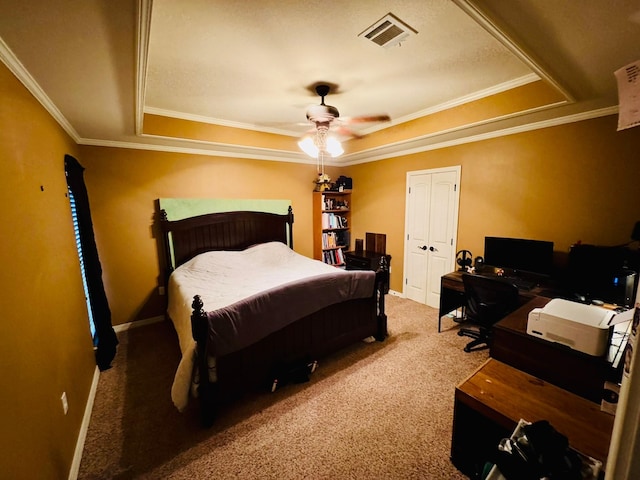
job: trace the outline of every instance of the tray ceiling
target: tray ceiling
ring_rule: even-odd
[[[472,1],[458,0],[368,0],[305,2],[290,0],[264,0],[257,2],[206,0],[103,1],[97,0],[0,0],[0,57],[79,143],[183,151],[297,161],[307,161],[295,146],[296,137],[310,128],[304,116],[308,105],[320,103],[311,87],[322,80],[335,86],[325,100],[346,117],[385,113],[393,120],[383,124],[362,126],[360,133],[380,139],[367,153],[378,150],[378,157],[481,134],[572,116],[616,113],[617,93],[613,71],[639,58],[636,47],[640,42],[640,8],[627,1],[562,2],[552,0]],[[543,83],[557,94],[538,103],[453,127],[384,144],[384,136],[412,122],[538,82]],[[149,117],[173,119],[220,128],[284,135],[277,143],[243,142],[242,135],[182,136],[178,128],[169,133],[145,125],[145,112]],[[410,34],[398,44],[385,49],[361,34],[390,12]],[[358,140],[352,140],[354,147],[340,162],[359,161]]]

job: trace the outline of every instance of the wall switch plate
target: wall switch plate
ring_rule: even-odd
[[[66,393],[67,392],[63,392],[61,396],[61,400],[63,409],[64,415],[67,415],[68,411],[68,403]]]
[[[165,294],[165,287],[163,286],[159,286],[158,289],[158,293],[160,296],[164,296]]]

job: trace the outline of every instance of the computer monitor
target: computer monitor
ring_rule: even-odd
[[[514,274],[524,273],[548,276],[552,275],[553,265],[553,242],[549,241],[536,240],[516,238],[496,237],[485,237],[484,259],[484,263],[494,267],[508,269],[512,270]]]

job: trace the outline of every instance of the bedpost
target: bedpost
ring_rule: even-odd
[[[161,227],[163,243],[165,259],[165,274],[164,278],[165,286],[168,282],[168,279],[173,270],[173,265],[171,252],[170,239],[170,232],[168,226],[169,222],[166,210],[161,209],[159,213],[160,217],[160,227]]]
[[[293,229],[294,217],[293,212],[291,204],[288,208],[288,218],[287,222],[289,226],[289,246],[292,251],[293,249]]]
[[[215,419],[215,385],[211,383],[209,379],[208,356],[208,351],[207,347],[208,339],[208,326],[207,315],[203,308],[203,303],[200,295],[195,295],[192,304],[193,312],[191,317],[192,325],[192,333],[193,337],[196,342],[197,365],[199,378],[198,390],[198,394],[200,405],[201,420],[204,426],[208,427],[212,425]]]
[[[380,262],[378,270],[376,272],[376,278],[377,312],[378,331],[374,338],[379,341],[383,341],[388,336],[387,323],[387,317],[385,311],[385,296],[389,289],[389,267],[386,256],[385,254],[380,257]]]

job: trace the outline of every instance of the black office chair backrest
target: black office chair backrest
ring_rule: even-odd
[[[507,280],[499,277],[494,277],[465,273],[462,276],[467,302],[467,308],[466,312],[467,318],[473,322],[489,327],[517,308],[519,304],[518,297],[518,287]]]

